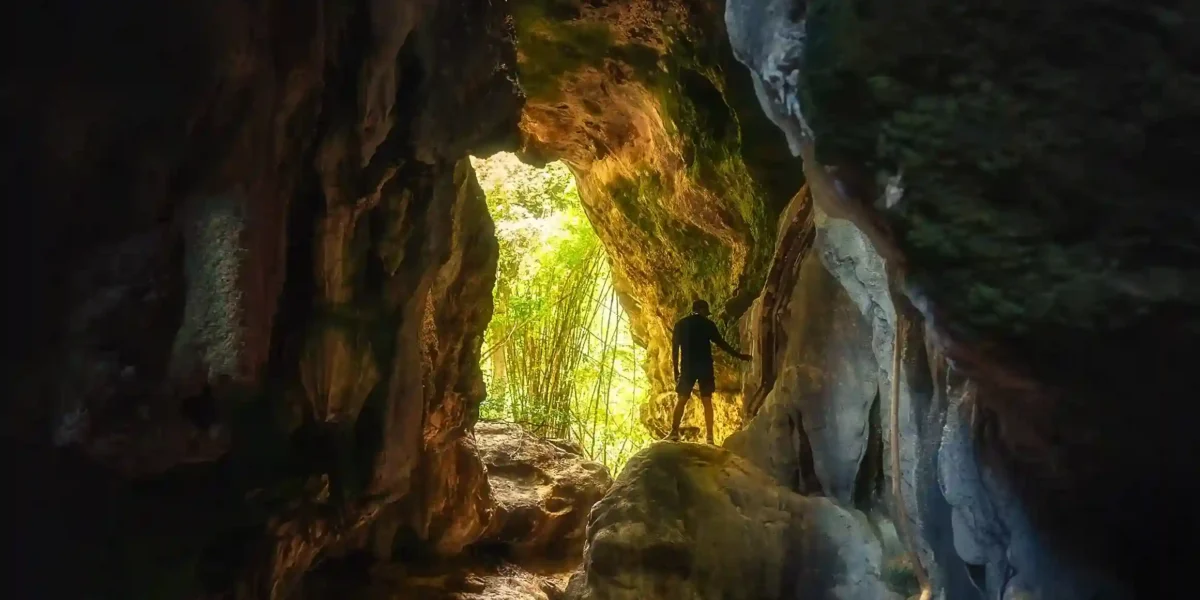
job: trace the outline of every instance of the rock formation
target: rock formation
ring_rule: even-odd
[[[513,4],[522,85],[529,95],[521,120],[526,156],[564,161],[576,175],[586,209],[612,260],[617,288],[636,335],[648,347],[647,370],[656,392],[673,390],[670,362],[670,332],[675,320],[686,315],[694,298],[707,299],[729,339],[737,339],[737,322],[757,295],[770,261],[776,216],[800,184],[801,174],[787,159],[785,142],[758,110],[748,78],[734,59],[726,40],[719,6],[690,0],[598,2],[575,0],[523,0]],[[721,440],[740,424],[741,364],[718,357],[717,436]],[[665,393],[648,406],[643,419],[660,436],[667,432],[675,394]],[[686,421],[700,427],[699,410]]]
[[[577,446],[568,442],[535,438],[513,424],[481,422],[476,426],[473,446],[466,441],[457,447],[461,455],[481,459],[487,472],[487,483],[466,491],[484,490],[479,500],[483,505],[478,513],[449,512],[437,515],[438,544],[431,555],[402,555],[391,561],[364,560],[362,549],[328,560],[305,578],[301,596],[306,599],[387,597],[402,600],[545,600],[561,598],[570,573],[580,562],[588,513],[608,489],[612,481],[605,466],[586,460]],[[441,479],[451,481],[460,471],[447,471]],[[475,504],[459,501],[459,505],[475,509]],[[466,541],[474,541],[468,549],[460,547]],[[478,515],[484,516],[482,532]],[[448,492],[435,497],[453,497]]]
[[[496,511],[479,543],[502,547],[505,556],[513,560],[564,564],[568,569],[577,564],[583,548],[584,536],[589,511],[607,491],[613,480],[603,465],[585,459],[579,446],[566,442],[535,438],[514,425],[494,423],[479,423],[475,432],[481,459],[486,467]]]
[[[179,597],[235,590],[239,597],[286,598],[317,558],[337,547],[369,547],[386,556],[398,545],[452,551],[474,541],[486,527],[487,481],[469,438],[483,392],[478,369],[479,338],[489,317],[495,250],[489,216],[465,156],[515,144],[521,96],[514,82],[515,54],[503,7],[489,2],[191,2],[163,4],[124,0],[102,6],[60,1],[14,8],[4,27],[11,49],[3,93],[4,175],[9,197],[29,200],[5,203],[5,274],[13,303],[5,314],[4,441],[15,474],[35,484],[21,489],[8,531],[24,541],[25,569],[7,584],[48,597]]]
[[[870,535],[868,524],[825,498],[806,498],[784,487],[752,465],[724,449],[699,444],[662,442],[651,446],[630,460],[608,495],[593,509],[588,528],[588,543],[582,572],[573,578],[566,593],[572,600],[697,599],[761,600],[804,598],[835,598],[843,600],[900,600],[881,581],[882,550]]]
[[[736,452],[661,444],[633,463],[594,514],[582,593],[605,598],[626,580],[684,593],[847,594],[829,576],[886,569],[907,560],[931,596],[950,599],[1170,597],[1197,555],[1190,478],[1200,461],[1188,350],[1200,339],[1200,221],[1188,167],[1199,159],[1200,88],[1195,7],[1178,2],[1036,1],[729,0],[726,6],[685,0],[525,0],[509,3],[474,0],[217,0],[73,2],[54,0],[11,7],[0,35],[8,44],[1,97],[6,297],[1,433],[14,504],[4,524],[25,562],[4,584],[47,597],[294,598],[319,564],[444,562],[497,541],[511,523],[529,524],[528,549],[575,543],[580,508],[560,522],[553,503],[494,493],[472,432],[483,396],[478,341],[490,315],[496,240],[466,156],[520,148],[531,161],[562,159],[576,172],[588,213],[608,249],[657,390],[668,389],[668,328],[696,295],[711,301],[729,338],[742,331],[759,356],[746,381],[721,364],[718,432]],[[870,560],[772,583],[770,575],[800,543],[805,558],[870,554]],[[746,588],[716,580],[711,544],[758,540],[728,567]],[[663,480],[696,492],[651,511]],[[670,394],[647,408],[646,423],[661,434]],[[845,521],[854,535],[830,539],[821,527]],[[725,526],[687,529],[703,513]]]
[[[1180,473],[1195,470],[1200,448],[1186,431],[1197,412],[1172,400],[1187,393],[1186,368],[1163,349],[1188,347],[1196,340],[1194,275],[1198,216],[1186,178],[1161,172],[1165,163],[1193,154],[1200,90],[1183,31],[1197,14],[1166,2],[1110,11],[1103,2],[1010,3],[990,9],[951,2],[905,4],[731,0],[726,12],[733,49],[755,78],[764,110],[788,136],[794,154],[802,155],[820,227],[816,247],[826,271],[838,279],[863,321],[828,340],[787,342],[766,357],[785,364],[762,409],[735,447],[805,490],[816,484],[842,502],[861,500],[845,493],[858,449],[872,447],[873,426],[855,436],[871,393],[826,384],[815,387],[802,368],[787,378],[788,355],[820,368],[804,347],[814,343],[855,358],[860,373],[877,371],[881,397],[892,387],[889,348],[900,330],[899,441],[882,428],[883,449],[899,444],[902,505],[890,507],[939,596],[1063,598],[1151,596],[1180,582],[1167,568],[1197,526],[1195,516],[1177,500],[1186,495]],[[890,451],[867,452],[857,470],[860,478],[878,470],[891,477]],[[793,295],[793,312],[805,310],[825,284],[803,278]],[[879,421],[892,419],[882,402]],[[792,268],[813,269],[801,257]]]
[[[303,600],[327,598],[409,600],[560,600],[567,582],[560,576],[535,574],[510,565],[495,569],[483,569],[443,568],[430,572],[407,569],[399,565],[389,565],[366,574],[358,573],[356,578],[337,575],[313,578],[306,587]]]

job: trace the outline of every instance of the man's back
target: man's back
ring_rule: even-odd
[[[680,348],[680,365],[681,371],[698,375],[711,373],[713,369],[713,359],[711,345],[714,340],[719,340],[720,336],[716,326],[712,321],[700,314],[692,314],[678,321],[674,328],[674,344]]]
[[[750,355],[739,352],[723,339],[715,323],[708,319],[709,309],[707,301],[697,300],[693,304],[693,313],[677,322],[673,330],[672,361],[678,399],[672,417],[672,427],[668,439],[677,440],[679,428],[687,402],[694,387],[698,384],[704,409],[707,443],[713,443],[713,414],[712,399],[715,389],[712,349],[710,345],[715,344],[730,355],[743,360],[750,360]]]

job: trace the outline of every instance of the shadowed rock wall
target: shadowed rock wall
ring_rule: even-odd
[[[1183,473],[1195,470],[1200,451],[1189,430],[1197,415],[1193,405],[1178,404],[1190,387],[1181,350],[1195,343],[1197,212],[1190,180],[1164,166],[1195,155],[1200,103],[1194,46],[1184,34],[1198,23],[1195,9],[1164,1],[1117,8],[1103,2],[1007,3],[1003,7],[966,3],[810,2],[732,1],[725,12],[734,51],[755,77],[764,111],[787,134],[794,154],[801,155],[815,205],[828,218],[815,243],[825,268],[840,282],[870,327],[882,396],[887,397],[892,331],[901,330],[900,451],[903,505],[888,512],[904,526],[937,594],[950,598],[1021,596],[1040,598],[1150,597],[1184,583],[1168,567],[1179,553],[1196,556],[1185,532],[1197,528]],[[820,447],[829,430],[813,431],[812,421],[861,422],[862,395],[832,395],[837,404],[813,406],[808,394],[784,393],[777,383],[750,431],[773,431],[780,445],[792,434],[790,459],[774,459],[776,468],[811,461],[821,486],[842,490],[851,471],[819,473],[865,443],[847,428],[835,453]],[[752,457],[774,454],[757,441],[744,445]],[[881,412],[885,449],[890,441],[886,401]],[[771,395],[791,397],[774,405]]]
[[[488,487],[469,436],[483,392],[478,367],[479,338],[488,319],[496,249],[485,204],[465,157],[515,143],[521,98],[512,80],[516,57],[502,7],[484,2],[227,1],[158,3],[124,0],[101,4],[60,1],[15,7],[4,23],[3,163],[5,202],[6,353],[3,416],[5,452],[23,486],[8,531],[23,541],[24,571],[6,584],[56,597],[177,597],[234,590],[239,597],[285,597],[326,548],[370,546],[385,556],[397,543],[451,551],[475,540],[487,523]]]
[[[727,6],[728,45],[717,5],[695,2],[525,2],[425,1],[350,0],[84,3],[60,0],[14,7],[4,24],[2,115],[6,292],[3,439],[17,509],[6,513],[27,565],[6,584],[56,597],[288,596],[322,556],[360,551],[401,559],[456,554],[485,535],[494,503],[470,433],[483,392],[477,362],[496,256],[490,221],[465,157],[520,144],[532,159],[562,158],[576,171],[588,213],[613,257],[622,299],[650,353],[648,369],[660,390],[669,386],[668,329],[696,296],[711,300],[730,339],[740,318],[760,350],[745,405],[754,419],[729,443],[789,492],[802,492],[866,524],[886,561],[912,550],[935,593],[947,598],[1145,596],[1186,584],[1176,565],[1196,555],[1189,476],[1198,466],[1188,349],[1197,341],[1197,212],[1187,165],[1195,163],[1200,109],[1192,7],[1164,1],[1121,7],[1097,0],[1006,3],[736,0]],[[739,372],[721,365],[722,435],[741,421]],[[646,422],[662,430],[668,404],[649,407]]]

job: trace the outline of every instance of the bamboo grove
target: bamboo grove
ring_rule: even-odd
[[[500,247],[493,319],[485,336],[482,362],[489,394],[481,409],[481,419],[514,421],[536,436],[576,441],[590,457],[617,472],[626,459],[649,442],[648,433],[638,420],[638,406],[649,391],[640,367],[644,354],[632,339],[628,319],[619,305],[604,249],[584,215],[570,171],[556,162],[541,170],[522,164],[508,154],[475,163],[494,219]]]

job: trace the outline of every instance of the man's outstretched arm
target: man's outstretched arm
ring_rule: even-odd
[[[751,360],[752,356],[741,352],[734,348],[724,340],[714,323],[711,333],[713,342],[725,352],[735,357],[745,361]]]

